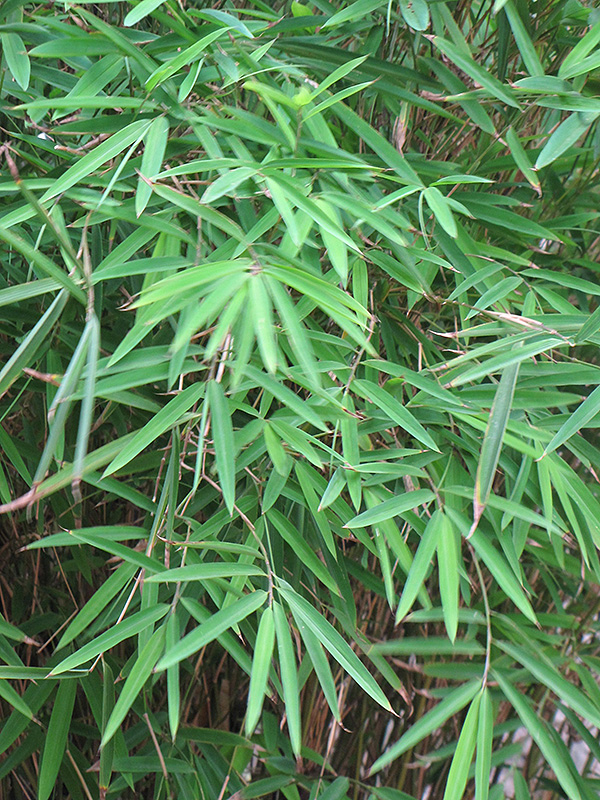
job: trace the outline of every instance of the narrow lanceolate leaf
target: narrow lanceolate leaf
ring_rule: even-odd
[[[28,90],[30,80],[31,68],[29,57],[22,38],[16,33],[10,32],[3,32],[0,36],[1,47],[9,70],[15,80],[24,91]]]
[[[330,665],[321,643],[312,631],[301,618],[294,616],[299,631],[306,648],[324,695],[331,711],[335,719],[341,724],[340,710],[336,691],[336,687]]]
[[[489,690],[486,686],[482,693],[480,704],[477,737],[477,745],[475,776],[475,800],[488,800],[490,781],[490,775],[492,754],[494,717],[492,701]]]
[[[207,394],[211,415],[211,428],[216,458],[216,465],[225,504],[230,514],[232,514],[235,501],[235,456],[232,421],[227,400],[221,384],[211,380],[207,388]]]
[[[107,723],[115,704],[115,697],[114,674],[110,666],[104,661],[103,666],[102,708],[101,730],[103,734]],[[100,751],[99,776],[99,786],[101,790],[106,790],[109,786],[111,777],[114,757],[114,738]]]
[[[299,595],[290,589],[282,588],[281,591],[289,605],[295,617],[303,620],[307,626],[338,663],[343,667],[362,689],[387,710],[391,710],[390,703],[369,672],[348,644],[326,619],[309,603]]]
[[[218,638],[222,634],[240,622],[263,605],[267,595],[263,590],[257,590],[242,597],[230,605],[220,609],[195,629],[181,639],[176,646],[163,656],[157,665],[157,671],[161,671],[189,657],[208,644]]]
[[[512,601],[528,619],[535,623],[537,619],[534,611],[514,573],[504,557],[480,530],[476,530],[471,535],[471,542],[478,555],[484,562],[497,583]]]
[[[552,134],[544,146],[536,161],[535,168],[540,169],[552,163],[560,156],[579,140],[584,133],[597,118],[600,112],[576,111],[560,124],[560,125]]]
[[[424,190],[423,194],[425,199],[435,218],[450,237],[457,238],[457,226],[452,213],[451,208],[445,196],[436,187],[432,186]]]
[[[362,397],[371,402],[388,416],[392,423],[398,425],[408,433],[427,447],[439,452],[438,447],[429,434],[408,409],[403,406],[392,394],[374,382],[355,379],[351,385]]]
[[[152,188],[146,179],[150,179],[160,171],[167,144],[169,131],[169,124],[166,117],[157,117],[151,124],[144,137],[144,150],[140,172],[135,199],[135,210],[138,217],[144,212],[152,193]]]
[[[132,579],[137,569],[136,564],[122,563],[104,582],[80,610],[64,632],[56,647],[57,651],[72,641],[86,629],[100,614],[108,604]]]
[[[53,668],[50,675],[59,675],[69,670],[79,667],[122,641],[138,634],[162,618],[170,608],[162,603],[155,606],[136,613],[116,625],[87,644],[71,655],[66,658]]]
[[[142,0],[137,5],[128,12],[123,22],[124,25],[129,27],[135,25],[158,8],[165,0]]]
[[[595,727],[600,727],[600,712],[584,693],[561,675],[559,671],[543,657],[536,652],[519,645],[499,640],[498,646],[527,669],[536,679],[540,681],[552,691],[565,703]]]
[[[417,507],[428,503],[436,497],[430,490],[419,489],[401,494],[391,498],[351,519],[344,527],[349,528],[365,527],[385,521],[402,514]]]
[[[484,510],[491,491],[513,402],[514,393],[520,364],[511,364],[504,370],[496,391],[481,449],[475,483],[474,506],[474,523],[477,524]]]
[[[462,710],[475,696],[481,687],[481,680],[472,680],[451,691],[444,699],[412,725],[408,729],[401,739],[385,751],[375,762],[371,768],[370,774],[377,772],[389,764],[404,753],[411,749],[427,736],[442,726],[452,716]]]
[[[125,718],[131,707],[151,674],[153,669],[164,650],[165,633],[166,629],[162,624],[152,635],[145,646],[139,653],[138,657],[127,678],[106,725],[100,747],[104,747],[113,736]]]
[[[12,230],[0,224],[0,239],[15,251],[22,254],[26,259],[30,261],[43,273],[54,280],[85,305],[87,301],[86,296],[80,286],[67,274],[66,270],[62,268],[46,255]]]
[[[600,387],[596,387],[591,393],[568,419],[562,425],[546,447],[543,455],[547,455],[560,447],[583,428],[597,415],[600,410]]]
[[[60,316],[68,300],[67,291],[63,290],[55,298],[34,326],[23,339],[11,356],[6,362],[0,371],[0,397],[2,397],[10,387],[22,374],[22,370],[30,365],[52,330]]]
[[[567,54],[559,67],[558,74],[558,78],[568,78],[572,74],[576,74],[578,67],[583,61],[600,42],[600,21],[597,21],[590,29],[576,44]]]
[[[45,202],[61,194],[87,178],[104,164],[122,153],[135,142],[141,140],[151,124],[149,120],[139,120],[126,126],[120,131],[111,136],[81,158],[52,184],[51,188],[47,190],[41,198],[41,202]]]
[[[437,48],[474,81],[488,91],[492,96],[514,108],[521,109],[520,105],[509,88],[504,85],[481,65],[474,61],[472,57],[454,43],[435,35],[431,40]]]
[[[540,192],[540,181],[536,172],[522,143],[515,128],[511,126],[506,133],[506,140],[516,165],[523,174],[526,179],[539,194]]]
[[[0,696],[10,705],[28,719],[33,719],[33,713],[26,702],[16,690],[5,680],[0,680]]]
[[[437,555],[440,593],[446,630],[450,640],[454,643],[457,633],[459,593],[459,561],[460,555],[458,545],[458,532],[454,530],[452,523],[446,515],[442,515],[441,531],[437,541]]]
[[[252,736],[261,714],[267,687],[269,672],[271,665],[275,640],[275,626],[272,606],[268,606],[263,612],[259,625],[255,646],[251,673],[245,724],[245,730],[246,736]]]
[[[44,750],[42,756],[38,781],[38,800],[48,800],[55,786],[65,752],[78,683],[72,680],[64,680],[60,682],[54,703],[45,741]]]
[[[520,15],[515,6],[512,0],[508,0],[504,8],[523,62],[530,76],[544,76],[544,71],[533,43]]]
[[[179,726],[180,718],[181,699],[180,692],[180,666],[177,664],[167,668],[167,696],[169,725],[172,741],[175,741]],[[167,652],[175,646],[180,638],[180,622],[178,614],[174,612],[169,617],[167,621],[166,628],[165,647]]]
[[[125,466],[142,451],[166,431],[175,426],[204,393],[206,387],[201,383],[195,383],[180,392],[161,409],[146,425],[139,429],[128,443],[111,462],[104,472],[102,477],[107,477]]]
[[[355,0],[355,2],[350,4],[331,16],[324,24],[323,27],[333,26],[363,18],[368,14],[380,8],[385,5],[385,0]]]
[[[288,729],[293,752],[297,757],[300,753],[302,741],[298,678],[294,649],[287,619],[281,604],[274,602],[273,607],[274,625],[277,641],[280,672]]]
[[[438,509],[433,514],[428,521],[402,591],[399,605],[396,614],[396,624],[402,620],[410,610],[426,578],[431,565],[432,559],[441,537],[445,535],[447,526],[447,521],[442,511]]]
[[[466,716],[452,761],[446,782],[446,788],[444,793],[443,800],[462,800],[468,778],[469,769],[472,761],[476,743],[478,727],[481,696],[479,692],[473,700]]]
[[[264,575],[263,570],[250,564],[236,563],[212,562],[178,567],[147,577],[146,581],[152,583],[171,583],[193,581],[202,581],[217,578],[224,578],[237,576],[244,577]]]
[[[400,9],[405,22],[412,28],[419,31],[423,31],[427,29],[430,21],[429,10],[427,0],[400,0]]]
[[[547,729],[545,720],[536,714],[529,702],[510,682],[501,672],[494,670],[493,674],[504,694],[509,701],[555,774],[558,781],[570,800],[581,800],[581,795],[576,781],[568,766],[569,758],[565,759],[563,753],[551,736]]]

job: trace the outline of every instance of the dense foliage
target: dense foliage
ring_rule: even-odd
[[[0,306],[0,530],[3,564],[0,579],[0,797],[341,800],[596,798],[600,782],[599,503],[600,321],[598,270],[600,15],[577,0],[380,0],[291,2],[253,0],[77,3],[4,0],[0,7]]]

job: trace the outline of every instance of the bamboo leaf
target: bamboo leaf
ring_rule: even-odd
[[[164,624],[154,632],[143,649],[142,649],[125,682],[115,705],[107,722],[102,738],[101,747],[105,747],[117,731],[146,682],[164,649],[165,634],[166,630]]]
[[[168,120],[164,117],[156,117],[144,135],[144,151],[141,166],[141,176],[148,179],[154,176],[160,171],[162,164],[168,140],[169,128]],[[140,176],[138,183],[135,199],[135,210],[138,217],[143,213],[150,199],[152,192],[152,187]],[[148,0],[144,0],[133,10],[137,11]]]
[[[162,408],[145,426],[138,430],[134,436],[115,458],[111,462],[105,470],[102,477],[106,477],[123,468],[136,456],[159,437],[163,433],[176,425],[190,408],[201,398],[205,390],[205,386],[196,382],[179,393]]]
[[[504,437],[512,408],[513,400],[519,369],[519,363],[508,366],[504,371],[496,391],[481,449],[476,476],[474,500],[474,520],[476,525],[484,510],[490,494],[502,448]]]
[[[386,750],[374,763],[370,771],[371,775],[377,772],[413,747],[444,724],[448,719],[461,710],[473,699],[482,686],[480,680],[472,680],[452,690],[444,699],[412,725],[399,741]]]
[[[187,658],[220,636],[226,631],[236,625],[263,605],[267,594],[261,590],[257,590],[245,595],[228,606],[221,609],[215,613],[179,641],[176,646],[161,658],[156,667],[156,671],[162,671]]]
[[[50,676],[58,675],[78,667],[110,649],[121,642],[138,634],[162,618],[168,610],[168,606],[160,603],[155,606],[138,612],[118,623],[110,629],[62,660],[58,665],[51,669]]]
[[[245,733],[247,737],[253,734],[261,714],[267,687],[269,672],[271,665],[275,641],[275,624],[272,606],[268,606],[262,613],[257,633],[249,687],[245,727]]]
[[[484,687],[481,698],[477,734],[477,748],[475,778],[475,800],[487,800],[489,795],[493,740],[494,733],[493,728],[494,719],[492,702],[488,688]]]
[[[301,596],[289,589],[281,588],[281,592],[290,606],[293,614],[302,620],[334,658],[358,684],[362,689],[384,708],[391,710],[389,702],[371,675],[347,643],[326,619],[321,615]]]
[[[65,752],[76,695],[77,682],[69,680],[62,680],[59,685],[54,703],[41,760],[38,784],[38,800],[48,800],[54,788]]]
[[[448,523],[442,511],[437,509],[430,518],[427,523],[402,591],[402,593],[396,614],[396,624],[402,620],[409,612],[421,589],[431,565],[432,559],[442,537],[447,536]]]
[[[298,677],[295,655],[287,619],[281,604],[274,602],[273,606],[274,626],[276,634],[280,672],[288,728],[292,750],[296,756],[300,755],[302,740]]]
[[[230,514],[232,514],[235,501],[235,465],[233,431],[232,423],[228,405],[222,386],[215,381],[211,381],[207,388],[207,399],[211,413],[211,427],[216,456],[216,464],[225,504]]]
[[[402,514],[417,507],[428,503],[434,498],[434,494],[429,490],[414,490],[389,499],[375,507],[363,512],[346,523],[344,527],[351,528],[364,527],[377,524]]]
[[[471,763],[475,749],[478,728],[480,709],[481,693],[478,693],[472,701],[461,730],[456,749],[449,769],[443,800],[459,800],[463,797],[467,782]]]
[[[522,722],[537,745],[554,772],[559,782],[569,798],[580,800],[581,796],[578,785],[563,758],[563,753],[558,748],[547,730],[545,721],[535,714],[529,703],[507,679],[501,672],[494,670],[494,675],[506,697],[514,708]]]
[[[588,422],[597,414],[600,409],[600,387],[596,387],[591,393],[568,419],[562,425],[546,446],[543,455],[545,456],[555,451],[583,428],[585,428]]]
[[[454,529],[450,520],[446,515],[442,515],[441,528],[437,541],[437,555],[440,593],[446,630],[451,641],[454,642],[456,637],[458,621],[460,555],[457,544],[458,533]]]

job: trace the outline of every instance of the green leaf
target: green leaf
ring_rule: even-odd
[[[38,782],[38,800],[48,800],[53,791],[65,752],[75,700],[77,687],[77,681],[64,680],[60,682],[54,703],[41,760]]]
[[[263,277],[260,273],[251,277],[249,282],[251,313],[254,321],[255,331],[263,364],[268,372],[272,374],[276,373],[278,362],[278,356],[271,300],[268,294]]]
[[[166,627],[162,624],[152,635],[145,646],[140,652],[124,684],[103,732],[101,747],[105,747],[117,731],[152,672],[164,649]]]
[[[207,400],[209,404],[211,415],[211,430],[215,449],[217,470],[225,504],[230,514],[232,514],[235,501],[235,477],[236,469],[235,464],[233,430],[229,406],[221,384],[211,380],[207,387]]]
[[[405,583],[403,589],[396,615],[396,624],[402,620],[409,612],[423,585],[430,568],[432,559],[441,538],[447,534],[448,522],[442,511],[437,509],[428,520]]]
[[[596,119],[600,112],[575,112],[562,122],[549,138],[539,155],[535,165],[535,169],[540,169],[552,163],[567,150],[579,140],[584,133]]]
[[[132,579],[137,569],[135,564],[123,563],[104,581],[67,627],[57,645],[55,650],[58,650],[71,642],[85,630],[100,614],[108,604]]]
[[[440,594],[446,630],[450,639],[453,643],[456,637],[458,621],[459,585],[460,555],[457,540],[458,533],[454,529],[450,520],[446,515],[442,515],[441,528],[437,541],[437,556]]]
[[[49,675],[56,676],[80,666],[100,655],[121,642],[138,634],[152,625],[165,616],[169,607],[163,604],[157,604],[156,606],[138,612],[118,623],[108,630],[61,661],[57,666],[53,667]]]
[[[515,389],[520,365],[516,363],[506,367],[498,384],[483,441],[476,474],[474,500],[474,525],[478,523],[484,510],[489,497],[495,476],[512,407]]]
[[[435,36],[430,39],[437,48],[474,81],[499,100],[509,106],[520,110],[521,106],[514,97],[512,92],[506,87],[462,49],[455,44],[439,36]]]
[[[25,701],[16,691],[11,685],[4,680],[0,680],[0,696],[10,705],[28,719],[33,719],[33,712]]]
[[[419,506],[429,503],[436,496],[429,490],[414,490],[391,498],[373,508],[363,512],[346,523],[344,527],[349,528],[368,527],[366,526],[374,525],[402,514]]]
[[[388,416],[391,421],[405,430],[412,436],[427,447],[438,452],[438,448],[431,436],[406,407],[402,405],[399,401],[383,388],[371,381],[354,379],[352,386],[362,397],[373,403]]]
[[[277,641],[279,665],[288,729],[293,753],[298,757],[300,754],[302,745],[301,716],[299,698],[299,688],[294,649],[287,619],[281,603],[273,602],[273,609],[274,625]]]
[[[553,452],[566,442],[583,428],[594,418],[600,409],[600,387],[597,387],[568,418],[559,429],[545,448],[543,456],[545,456]]]
[[[548,660],[545,656],[537,651],[532,652],[520,645],[504,641],[498,641],[497,645],[509,655],[521,664],[538,680],[545,685],[565,703],[586,720],[596,727],[600,726],[600,712],[590,701],[588,697],[565,678],[560,673]]]
[[[409,26],[415,30],[422,31],[426,30],[429,26],[430,21],[429,10],[427,0],[400,0],[400,10],[405,21]]]
[[[16,33],[12,32],[2,32],[0,35],[0,41],[2,45],[2,51],[7,63],[8,68],[14,79],[25,92],[29,88],[31,69],[29,57],[22,38]]]
[[[123,22],[124,26],[129,27],[135,25],[162,5],[165,0],[142,0],[137,5],[128,12]]]
[[[556,745],[547,729],[545,720],[534,712],[529,703],[505,677],[501,672],[494,670],[493,674],[504,694],[515,710],[534,741],[553,770],[560,784],[570,800],[582,800],[577,783],[564,759],[564,754]]]
[[[134,143],[142,140],[151,124],[149,120],[139,120],[126,126],[118,133],[114,134],[89,152],[80,159],[54,182],[51,188],[46,191],[39,201],[43,203],[62,194],[87,178],[100,167],[108,161],[115,158]],[[76,102],[81,102],[81,97]]]
[[[532,41],[520,15],[515,7],[513,0],[509,0],[504,6],[505,11],[524,65],[531,76],[538,77],[545,74],[538,55]]]
[[[364,18],[368,14],[369,14],[385,5],[385,0],[356,0],[356,2],[352,3],[331,16],[322,26],[324,28]]]
[[[471,542],[477,553],[482,559],[501,588],[512,601],[529,620],[536,623],[537,619],[535,613],[514,574],[502,555],[498,552],[483,533],[479,529],[471,533]]]
[[[600,42],[600,21],[597,21],[590,29],[567,54],[559,67],[558,74],[558,78],[570,78],[573,69],[576,75],[580,64],[588,55]]]
[[[163,83],[184,67],[196,60],[202,57],[209,45],[218,39],[223,37],[230,29],[228,26],[209,33],[168,61],[166,65],[157,68],[148,78],[145,85],[146,90],[150,92],[156,87]]]
[[[204,395],[205,387],[202,383],[195,383],[180,392],[161,409],[146,425],[139,429],[128,443],[106,468],[102,476],[104,478],[123,468],[134,458],[166,431],[178,424],[186,413]]]
[[[218,578],[265,575],[260,568],[248,564],[234,563],[212,562],[190,565],[171,569],[150,576],[144,579],[150,583],[169,583],[176,582],[201,581]]]
[[[477,736],[477,749],[475,775],[475,800],[488,800],[490,784],[490,777],[494,731],[493,726],[494,721],[493,706],[489,690],[486,686],[482,692],[479,713]]]
[[[449,236],[456,238],[458,234],[456,223],[452,214],[451,208],[446,197],[436,187],[432,186],[427,188],[423,191],[423,195],[430,209],[439,223]]]
[[[147,179],[156,175],[160,170],[163,161],[169,134],[169,123],[166,117],[158,117],[153,120],[144,137],[144,151],[140,171],[142,176]],[[152,194],[152,187],[140,176],[135,197],[135,209],[137,218],[144,212]],[[135,10],[140,8],[141,3]]]
[[[263,706],[273,654],[275,639],[275,628],[273,608],[269,605],[262,613],[256,637],[248,697],[245,724],[245,733],[248,737],[252,735],[260,718]]]
[[[302,619],[307,626],[333,657],[357,683],[362,689],[387,710],[391,710],[389,702],[371,675],[347,643],[326,619],[320,614],[302,597],[290,589],[281,587],[280,591],[288,603],[295,617]]]
[[[63,290],[55,298],[35,325],[24,338],[4,365],[0,371],[0,398],[4,395],[13,383],[21,376],[23,368],[32,363],[36,354],[45,342],[65,307],[68,297],[67,291]]]
[[[304,568],[311,573],[335,594],[340,595],[339,587],[325,565],[313,551],[300,532],[295,527],[289,519],[276,509],[272,508],[267,513],[267,519],[272,522],[280,534],[299,558]]]
[[[267,595],[263,590],[257,590],[245,595],[228,606],[220,609],[179,641],[157,664],[156,671],[161,671],[189,657],[236,625],[263,605]]]
[[[393,745],[389,748],[375,761],[370,771],[371,775],[378,771],[412,748],[430,734],[439,728],[451,717],[467,705],[481,689],[481,681],[476,679],[464,684],[453,690],[438,704],[410,726],[409,730]]]
[[[481,693],[478,693],[472,701],[461,731],[448,775],[443,800],[462,800],[465,790],[469,774],[469,770],[475,749],[478,728]]]

